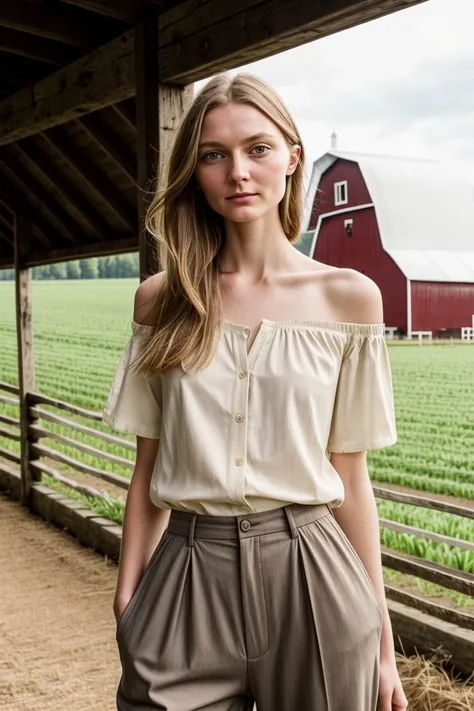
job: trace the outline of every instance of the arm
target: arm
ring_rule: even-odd
[[[158,450],[159,440],[141,437],[137,437],[137,448],[135,465],[126,501],[117,585],[113,607],[117,621],[130,600],[140,581],[146,566],[168,523],[169,512],[158,508],[152,503],[149,494],[150,483]],[[137,290],[135,297],[134,320],[145,324],[162,275],[158,274],[142,283]]]
[[[345,493],[344,503],[338,508],[333,509],[336,520],[350,541],[363,563],[374,585],[383,609],[383,624],[381,640],[381,658],[394,661],[395,655],[391,623],[385,596],[384,584],[381,557],[379,523],[377,508],[367,467],[365,452],[342,454],[333,452],[330,458],[332,464],[339,474],[344,483]]]

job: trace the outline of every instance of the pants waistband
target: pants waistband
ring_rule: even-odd
[[[297,538],[297,527],[310,523],[327,515],[333,515],[329,504],[310,505],[292,504],[283,507],[257,513],[244,514],[236,516],[212,516],[196,514],[174,510],[171,511],[168,527],[170,533],[188,538],[188,546],[193,546],[195,538],[229,540],[235,540],[284,531],[288,531],[292,538]]]

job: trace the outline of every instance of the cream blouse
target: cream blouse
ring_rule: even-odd
[[[247,345],[250,329],[224,320],[212,362],[203,370],[185,376],[180,369],[150,378],[135,375],[130,368],[154,328],[132,322],[132,334],[119,363],[104,411],[103,420],[120,431],[160,440],[150,487],[151,500],[159,507],[212,515],[237,515],[280,507],[290,503],[311,504],[327,503],[335,509],[345,500],[343,482],[329,459],[330,452],[354,452],[385,447],[397,442],[390,366],[383,324],[365,325],[338,322],[272,321],[264,319],[248,354]]]

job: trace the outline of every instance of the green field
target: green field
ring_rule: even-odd
[[[368,454],[369,470],[373,480],[474,500],[474,343],[419,345],[393,343],[390,348],[399,441],[395,446]],[[82,280],[63,282],[32,282],[33,299],[34,351],[37,391],[94,410],[102,410],[119,356],[128,338],[136,280]],[[466,540],[474,540],[473,524],[455,516],[378,500],[379,514],[383,517]],[[474,573],[474,552],[432,543],[383,529],[381,538],[385,544]],[[4,282],[0,284],[0,339],[1,345],[0,380],[17,383],[16,340],[13,283]],[[43,423],[49,428],[106,451],[131,459],[134,454],[124,449],[49,423]],[[61,444],[44,442],[95,467],[129,476],[130,472]],[[112,518],[120,519],[123,505],[105,506]],[[0,411],[17,417],[15,408],[0,404]],[[0,436],[0,445],[14,449],[17,445]],[[110,432],[108,427],[98,424],[97,428]]]

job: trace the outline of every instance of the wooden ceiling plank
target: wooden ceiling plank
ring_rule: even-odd
[[[130,111],[125,103],[121,102],[108,107],[113,110],[127,126],[131,130],[136,131],[136,117]]]
[[[66,261],[74,259],[83,259],[93,257],[106,256],[112,254],[118,254],[138,251],[138,236],[113,240],[109,240],[98,243],[82,244],[75,247],[57,249],[39,252],[30,254],[26,260],[26,265],[30,267]]]
[[[94,208],[84,195],[74,184],[69,177],[65,174],[56,166],[51,158],[35,143],[31,139],[17,144],[16,149],[42,173],[43,177],[54,185],[55,189],[63,195],[68,201],[72,203],[92,230],[105,238],[113,230],[102,216],[100,212]]]
[[[114,162],[133,184],[136,184],[137,174],[136,160],[126,144],[120,143],[116,136],[113,135],[109,128],[104,126],[97,114],[90,114],[83,117],[76,122],[84,131],[85,129],[95,141]]]
[[[46,4],[34,5],[14,0],[2,0],[0,4],[0,26],[80,47],[93,47],[103,43],[105,24],[97,17],[92,23],[90,17],[82,10],[75,8],[65,8],[62,12],[56,7]],[[114,32],[111,26],[109,36],[113,36]]]
[[[39,239],[47,249],[54,249],[56,244],[61,243],[61,236],[57,234],[55,228],[39,214],[37,209],[27,199],[15,192],[8,190],[5,185],[5,181],[0,183],[0,201],[7,210],[14,212],[20,212],[29,217],[30,221],[35,224],[39,232]],[[51,239],[51,235],[56,238],[55,243]]]
[[[3,230],[3,228],[0,228],[0,240],[7,244],[9,246],[13,248],[14,244],[14,240],[12,235],[11,239]]]
[[[423,0],[327,0],[323,3],[306,0],[264,0],[248,9],[253,0],[242,0],[247,9],[217,0],[202,3],[201,14],[197,14],[201,5],[189,0],[177,8],[159,16],[159,78],[161,83],[189,84],[209,76],[225,67],[229,69],[266,57],[355,25],[427,1]],[[135,92],[134,29],[38,83],[0,103],[0,144],[9,143],[131,97]],[[210,27],[209,19],[215,16],[223,19]],[[169,14],[178,13],[176,21],[170,22]]]
[[[61,44],[53,41],[0,26],[0,50],[16,55],[47,63],[59,67],[63,67],[75,60],[78,56],[78,50],[72,48],[68,45]]]
[[[1,224],[4,229],[5,227],[8,233],[9,230],[13,230],[13,223],[8,220],[3,212],[4,211],[0,211],[0,226]]]
[[[109,178],[98,170],[96,165],[87,158],[81,151],[73,145],[70,139],[62,129],[58,128],[43,134],[44,138],[67,160],[74,169],[109,207],[133,234],[137,229],[137,221],[135,209],[124,199],[123,194]]]
[[[136,0],[113,0],[113,3],[109,0],[60,0],[65,4],[84,9],[122,21],[130,23],[134,23],[139,18],[142,4]]]
[[[0,103],[0,144],[9,143],[60,124],[66,123],[90,111],[94,111],[132,96],[135,90],[134,67],[134,33],[132,29],[112,42],[94,51],[65,68],[55,73],[31,87],[22,90]]]
[[[5,164],[7,168],[11,171],[28,191],[35,195],[35,196],[62,227],[65,231],[65,238],[72,244],[76,244],[84,238],[84,234],[80,229],[79,225],[74,221],[61,205],[24,166],[18,159],[16,155],[16,151],[11,147],[6,147],[2,149],[0,158]]]

